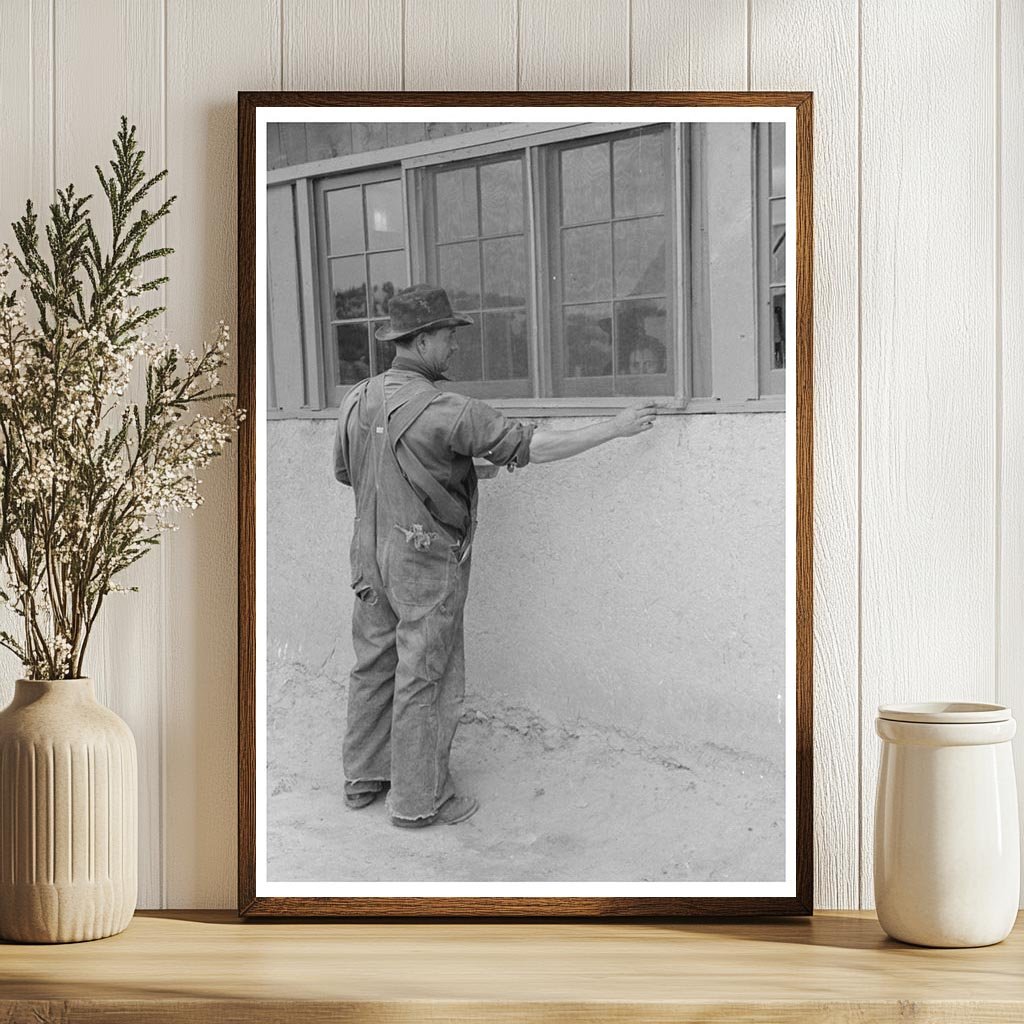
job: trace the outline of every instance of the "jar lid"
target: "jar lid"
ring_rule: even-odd
[[[987,703],[955,702],[925,702],[919,703],[884,705],[878,707],[878,717],[885,720],[920,723],[945,724],[956,724],[987,723],[1007,721],[1011,718],[1010,708],[1003,705]]]

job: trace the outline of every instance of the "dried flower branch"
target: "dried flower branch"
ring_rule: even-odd
[[[200,503],[198,471],[222,452],[244,416],[231,393],[219,391],[219,370],[227,361],[229,333],[223,321],[214,340],[183,357],[177,346],[149,339],[145,327],[164,307],[139,308],[138,297],[159,287],[167,277],[144,281],[144,264],[172,253],[169,248],[143,249],[147,233],[170,210],[174,196],[152,211],[136,208],[167,171],[146,178],[135,130],[122,118],[109,177],[95,168],[110,209],[113,232],[109,248],[100,245],[87,206],[91,196],[77,197],[72,186],[58,193],[45,229],[47,256],[43,253],[32,203],[13,227],[21,256],[0,246],[0,559],[4,572],[0,596],[22,620],[20,637],[0,630],[0,644],[18,655],[31,679],[80,677],[89,637],[106,594],[124,590],[114,578],[158,543],[162,530],[176,529],[174,512],[194,510]],[[145,363],[146,400],[140,404],[126,398],[136,364]],[[35,304],[35,323],[30,322],[24,294],[27,290]],[[200,403],[218,403],[211,414],[195,410]],[[24,280],[14,288],[11,275],[16,269]]]

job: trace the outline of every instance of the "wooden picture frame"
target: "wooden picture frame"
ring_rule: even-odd
[[[813,903],[812,822],[812,301],[812,94],[805,92],[676,92],[388,93],[240,92],[238,98],[238,401],[250,413],[241,428],[238,488],[239,575],[238,826],[238,899],[240,916],[283,916],[499,918],[618,918],[812,914]],[[785,879],[758,889],[760,881],[732,881],[712,894],[668,894],[655,882],[632,885],[626,894],[560,894],[506,895],[471,892],[437,895],[431,889],[352,895],[320,894],[313,885],[283,894],[260,876],[259,846],[266,843],[265,810],[257,803],[260,786],[266,800],[265,764],[258,760],[266,721],[265,677],[266,596],[258,591],[259,572],[266,573],[256,506],[266,484],[258,444],[276,383],[259,380],[268,370],[266,301],[267,238],[259,229],[257,211],[267,209],[266,127],[277,117],[306,117],[311,124],[329,111],[334,123],[363,123],[345,113],[373,107],[382,123],[402,112],[431,112],[436,126],[438,107],[476,123],[484,107],[493,114],[488,123],[502,125],[508,108],[540,110],[562,107],[604,111],[593,123],[665,123],[679,125],[719,124],[730,110],[756,124],[777,119],[796,128],[786,153],[795,190],[786,200],[783,232],[796,230],[796,246],[789,258],[786,288],[794,292],[795,328],[781,344],[786,371],[775,367],[772,386],[765,385],[765,355],[758,349],[761,407],[785,411],[786,445],[790,463],[786,477],[787,580],[784,685],[778,695],[779,720],[786,737]],[[702,316],[716,317],[714,302],[735,304],[735,297],[716,298],[705,267],[694,266],[686,286],[675,280],[678,316],[687,318],[687,348],[681,348],[671,412],[709,413],[744,410],[751,396],[720,395],[700,383],[725,364],[719,354],[696,351],[707,325],[693,312],[692,297],[702,289],[712,296]],[[304,375],[305,417],[328,417],[309,393],[324,380],[317,338],[323,330],[313,287],[300,282],[296,294]],[[571,387],[556,398],[504,403],[509,415],[598,415],[622,402],[614,398],[572,399]],[[307,161],[292,176],[293,194],[313,196],[317,179],[337,171],[338,160],[329,157]],[[296,216],[297,246],[315,246],[316,218],[303,207]],[[767,330],[781,331],[787,299],[771,299],[771,315],[755,314]],[[674,194],[680,203],[691,201],[700,181],[681,177]],[[679,247],[688,254],[704,243],[695,228]],[[558,394],[542,383],[545,371],[538,370],[535,396]],[[763,156],[751,162],[752,180],[765,174]],[[764,218],[751,215],[754,231],[771,230]],[[399,156],[414,159],[410,144],[398,142]],[[606,117],[609,108],[632,108],[621,118]],[[564,122],[591,123],[574,109]],[[502,138],[501,130],[492,129],[488,139]]]

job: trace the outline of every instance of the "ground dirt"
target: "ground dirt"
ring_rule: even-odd
[[[457,825],[408,830],[390,826],[382,798],[358,812],[344,807],[340,742],[344,724],[344,684],[310,676],[292,666],[270,670],[268,692],[268,881],[449,881],[778,881],[784,878],[784,784],[781,772],[710,743],[689,752],[652,748],[641,739],[576,721],[569,727],[541,719],[529,710],[467,695],[465,713],[452,750],[452,770],[458,790],[477,797],[481,809],[470,819]]]

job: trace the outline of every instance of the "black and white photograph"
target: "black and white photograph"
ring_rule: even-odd
[[[786,897],[796,893],[795,113],[791,107],[308,107],[256,110],[255,650],[256,897]]]

